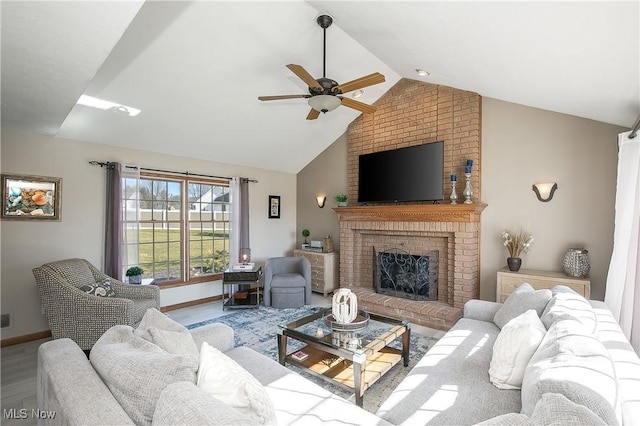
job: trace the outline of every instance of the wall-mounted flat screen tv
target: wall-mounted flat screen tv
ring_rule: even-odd
[[[443,199],[444,143],[440,141],[421,145],[360,155],[359,162],[358,203],[377,203],[423,201],[437,201]]]

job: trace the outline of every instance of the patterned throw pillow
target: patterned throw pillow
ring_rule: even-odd
[[[81,290],[89,294],[101,297],[115,297],[115,293],[109,280],[105,280],[104,282],[97,282],[94,284],[85,284],[80,287],[80,291]]]

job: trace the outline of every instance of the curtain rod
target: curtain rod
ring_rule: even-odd
[[[175,174],[189,176],[202,177],[223,179],[227,180],[231,180],[231,177],[220,176],[201,174],[188,172],[169,171],[171,170],[156,169],[141,167],[139,166],[140,170],[158,172]],[[93,160],[95,161],[89,161],[89,164],[98,166],[103,167],[111,167],[116,163],[110,162],[100,162]],[[257,183],[257,180],[245,178],[240,178],[250,182]],[[130,168],[138,168],[133,166],[124,166]]]
[[[639,115],[634,124],[632,128],[632,130],[628,137],[630,139],[631,139],[635,138],[640,128],[640,115]]]

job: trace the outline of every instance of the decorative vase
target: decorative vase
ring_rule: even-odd
[[[357,298],[355,294],[351,292],[351,290],[347,288],[339,288],[332,298],[332,313],[334,318],[337,323],[344,324],[350,323],[357,318]]]
[[[341,202],[339,202],[337,203],[338,207],[347,207],[347,202],[345,201]]]
[[[129,284],[141,284],[142,280],[141,275],[137,275],[133,276],[129,276]]]
[[[522,263],[522,259],[518,257],[508,257],[507,260],[508,269],[511,271],[516,272],[520,269]]]
[[[562,271],[569,276],[581,278],[588,277],[590,272],[590,258],[587,250],[582,248],[569,248],[564,257]]]
[[[324,251],[325,253],[329,253],[333,252],[333,241],[331,235],[328,235],[323,238],[323,245]]]

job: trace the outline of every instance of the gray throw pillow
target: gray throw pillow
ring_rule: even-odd
[[[139,325],[135,331],[135,335],[140,337],[158,346],[162,349],[172,354],[190,356],[199,361],[199,352],[190,332],[182,325],[176,322],[155,308],[147,310]]]
[[[97,282],[93,284],[84,284],[79,287],[80,290],[92,295],[102,297],[115,297],[115,292],[109,280],[106,280],[102,282]]]
[[[574,403],[561,394],[551,393],[545,393],[536,405],[531,416],[532,424],[539,425],[586,426],[584,425],[597,426],[607,426],[600,417],[584,406]]]
[[[118,402],[135,423],[139,425],[150,425],[160,395],[164,388],[171,383],[185,381],[195,383],[198,366],[198,359],[190,355],[170,353],[137,335],[131,326],[118,325],[109,329],[96,343],[89,354],[91,363]]]
[[[590,303],[582,296],[566,287],[570,291],[558,291],[554,292],[554,289],[561,286],[557,286],[552,289],[554,295],[548,303],[540,319],[548,330],[553,323],[561,319],[575,319],[582,323],[589,332],[594,333],[597,327],[597,317]]]
[[[529,417],[523,414],[517,413],[509,413],[501,415],[495,417],[476,424],[473,426],[536,426]]]
[[[545,393],[557,393],[563,395],[572,402],[586,407],[597,415],[607,424],[612,425],[619,424],[618,407],[618,386],[613,363],[604,345],[578,321],[562,319],[552,325],[525,370],[521,392],[522,406],[521,413],[531,416],[537,403]]]
[[[528,310],[532,309],[536,310],[537,315],[540,316],[543,312],[552,295],[550,289],[535,290],[529,283],[523,283],[514,290],[508,297],[500,309],[496,313],[494,317],[494,323],[500,328],[504,327],[511,319],[515,318],[524,313]]]

